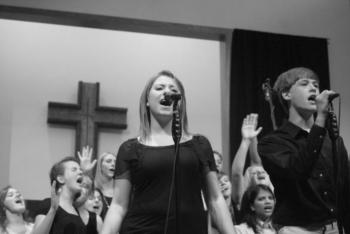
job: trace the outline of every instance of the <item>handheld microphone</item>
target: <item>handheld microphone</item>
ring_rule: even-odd
[[[164,94],[164,98],[167,102],[171,102],[178,101],[181,99],[181,94],[177,93],[166,93]]]
[[[332,100],[340,96],[340,94],[338,93],[332,93],[334,94],[330,94],[328,97],[328,101],[330,102],[334,101]]]

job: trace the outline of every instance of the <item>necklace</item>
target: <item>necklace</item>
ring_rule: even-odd
[[[103,202],[106,206],[108,210],[110,206],[107,200],[106,199],[104,194],[102,194],[102,195]]]

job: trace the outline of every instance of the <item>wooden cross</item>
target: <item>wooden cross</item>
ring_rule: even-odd
[[[88,83],[80,81],[78,89],[78,103],[76,104],[51,102],[48,103],[48,117],[47,122],[51,124],[60,124],[74,126],[76,130],[75,154],[76,156],[77,151],[81,151],[81,148],[88,145],[93,148],[93,158],[96,158],[98,143],[98,131],[103,128],[107,129],[126,129],[127,126],[126,121],[126,116],[127,108],[120,108],[99,106],[99,83]]]

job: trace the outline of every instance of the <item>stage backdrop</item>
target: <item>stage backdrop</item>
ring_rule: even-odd
[[[47,24],[7,20],[0,20],[0,137],[0,188],[9,183],[18,188],[27,199],[39,199],[49,196],[49,170],[53,163],[65,156],[74,155],[74,133],[73,129],[47,125],[47,106],[49,101],[69,103],[77,103],[78,81],[93,82],[100,82],[100,106],[127,107],[127,130],[103,132],[99,136],[99,153],[106,151],[117,152],[119,145],[124,141],[137,135],[139,123],[138,110],[138,103],[141,92],[147,80],[164,68],[170,70],[183,81],[186,91],[188,103],[188,112],[190,132],[201,133],[208,137],[215,149],[222,151],[221,76],[225,73],[221,72],[221,43],[216,41],[155,35]]]
[[[259,137],[260,137],[272,130],[272,124],[270,116],[270,109],[268,103],[264,99],[264,95],[262,89],[262,85],[266,78],[270,78],[272,87],[279,74],[293,67],[308,67],[318,74],[320,81],[320,90],[330,87],[329,77],[328,52],[326,39],[268,33],[235,29],[233,33],[232,58],[231,76],[230,117],[231,160],[232,160],[239,146],[241,139],[241,126],[243,118],[249,113],[259,113],[259,126],[263,126],[263,130]],[[277,125],[281,122],[282,117],[280,112],[276,107]]]

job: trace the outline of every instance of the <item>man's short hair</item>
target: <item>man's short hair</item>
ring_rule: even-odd
[[[303,78],[307,78],[319,81],[319,79],[316,73],[310,69],[309,68],[301,67],[297,67],[288,70],[279,75],[277,79],[274,84],[273,88],[277,95],[279,101],[282,107],[284,112],[288,115],[289,113],[288,108],[289,110],[289,102],[288,102],[283,98],[282,94],[289,91],[292,86],[300,79]]]

